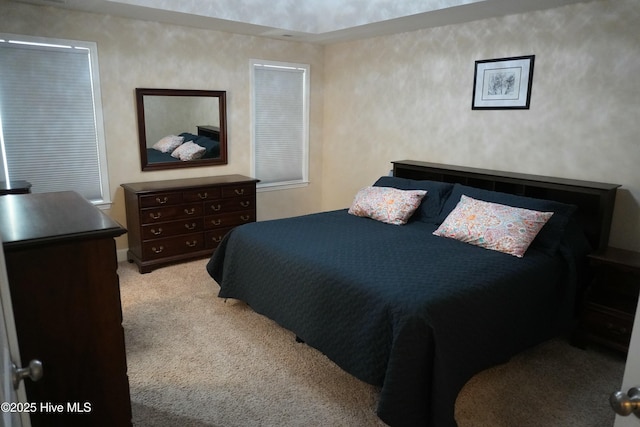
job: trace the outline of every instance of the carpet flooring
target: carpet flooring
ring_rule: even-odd
[[[294,335],[263,316],[258,315],[242,302],[217,298],[218,286],[205,271],[206,259],[167,267],[142,275],[134,265],[124,262],[119,264],[122,303],[134,426],[237,427],[262,426],[385,426],[375,415],[378,388],[359,381],[339,368],[320,352],[296,341]],[[608,405],[608,395],[620,386],[624,368],[624,359],[621,355],[597,348],[577,349],[558,337],[518,355],[507,363],[482,372],[471,379],[462,390],[456,403],[456,419],[460,427],[600,427],[613,425],[614,414]]]

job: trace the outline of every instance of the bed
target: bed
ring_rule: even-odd
[[[455,426],[454,409],[457,393],[474,374],[494,365],[505,362],[513,355],[572,328],[578,296],[588,280],[585,258],[586,254],[607,244],[617,185],[501,172],[412,161],[393,162],[393,176],[380,177],[372,187],[427,192],[405,225],[395,225],[350,214],[347,209],[243,225],[228,233],[207,264],[207,271],[220,286],[219,297],[243,300],[255,310],[295,333],[298,339],[322,352],[344,370],[366,382],[380,387],[377,415],[390,426]],[[521,257],[451,238],[434,235],[464,197],[535,212],[554,212]]]
[[[181,159],[180,157],[172,156],[173,149],[167,150],[162,150],[154,148],[147,148],[147,160],[149,163],[170,162],[179,162],[183,160],[208,159],[220,157],[220,153],[219,132],[215,133],[207,130],[201,131],[199,126],[199,131],[198,135],[187,132],[181,133],[176,137],[182,137],[181,142],[186,143],[190,141],[204,149],[196,158],[187,158]]]

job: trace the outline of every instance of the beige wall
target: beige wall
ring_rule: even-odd
[[[103,111],[110,183],[113,202],[109,215],[122,224],[126,225],[122,183],[237,173],[247,175],[251,173],[250,126],[250,58],[311,64],[310,186],[300,189],[267,192],[258,194],[258,219],[262,220],[314,212],[321,209],[322,96],[324,51],[321,46],[237,35],[227,33],[71,11],[58,8],[28,5],[0,0],[0,32],[96,42],[98,46]],[[222,90],[227,90],[227,118],[229,149],[229,165],[172,171],[142,172],[140,166],[134,91],[135,87]],[[118,240],[118,248],[122,250],[127,246],[126,236]]]
[[[121,183],[232,173],[250,174],[249,58],[311,63],[311,186],[300,189],[259,193],[258,200],[259,220],[348,207],[355,192],[389,170],[391,160],[413,159],[556,176],[620,183],[611,241],[612,245],[640,250],[640,141],[640,3],[636,0],[596,1],[549,10],[327,46],[272,40],[63,10],[0,0],[0,32],[95,41],[98,45],[111,190],[115,202],[109,214],[124,225],[125,221]],[[140,172],[133,93],[135,87],[181,88],[227,90],[230,163],[225,166],[163,172]],[[470,110],[474,60],[536,54],[531,109],[522,111],[474,111]],[[120,249],[126,247],[126,237],[117,241]]]
[[[623,184],[623,190],[619,191],[611,239],[612,245],[640,250],[640,3],[636,0],[618,0],[584,3],[550,10],[328,46],[325,55],[325,91],[323,185],[323,209],[347,207],[358,188],[371,183],[390,169],[390,161],[410,159]],[[470,110],[475,60],[525,55],[536,54],[530,110],[512,111],[484,111]]]

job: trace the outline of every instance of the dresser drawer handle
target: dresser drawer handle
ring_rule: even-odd
[[[242,215],[241,214],[240,219],[244,221],[248,221],[250,219],[250,215]]]
[[[222,222],[222,220],[218,219],[213,219],[215,220],[211,220],[211,223],[216,226],[220,225]]]
[[[163,246],[159,246],[158,248],[154,247],[152,247],[152,251],[157,254],[161,253],[162,252],[164,248]]]
[[[156,220],[160,218],[161,216],[161,212],[155,213],[152,212],[149,214],[152,219]]]
[[[168,201],[168,197],[165,196],[163,199],[159,199],[161,198],[159,197],[156,198],[156,202],[159,204],[166,204]]]
[[[194,247],[196,246],[198,242],[195,240],[191,241],[187,241],[185,242],[188,247]]]
[[[212,237],[212,240],[216,243],[220,243],[222,241],[223,237],[221,236],[215,236],[217,237]]]
[[[194,230],[197,226],[197,224],[196,223],[192,223],[190,224],[186,223],[184,224],[186,229],[190,230]]]
[[[185,209],[184,210],[185,214],[189,215],[193,215],[196,211],[196,209],[194,208],[189,209],[191,210]]]
[[[612,333],[618,335],[624,335],[628,334],[628,329],[624,327],[618,327],[615,325],[611,323],[607,323],[606,326],[607,330]]]
[[[162,228],[158,228],[157,230],[155,229],[150,229],[150,231],[152,234],[157,236],[158,235],[162,234],[163,230]]]
[[[198,197],[203,200],[208,198],[208,193],[206,192],[202,193],[198,193]]]
[[[240,202],[241,206],[245,208],[249,207],[251,204],[251,202],[249,201],[244,201]]]
[[[211,205],[211,209],[215,211],[219,211],[221,209],[221,205],[219,204],[215,205]]]
[[[234,190],[237,195],[244,195],[245,190],[243,189],[236,189]]]

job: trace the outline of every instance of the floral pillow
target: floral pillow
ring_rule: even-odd
[[[399,225],[405,224],[419,206],[427,191],[423,190],[400,190],[395,188],[387,187],[370,186],[362,189],[357,193],[348,212],[353,215],[370,218],[390,224]]]
[[[191,141],[189,141],[184,143],[174,150],[171,154],[172,157],[177,158],[183,161],[186,161],[198,159],[202,157],[206,150],[205,148],[198,145]]]
[[[457,205],[433,234],[439,236],[451,238],[464,242],[513,255],[522,258],[527,249],[538,233],[551,217],[554,212],[542,212],[477,200],[463,194]]]
[[[414,214],[412,218],[424,222],[429,223],[440,224],[442,221],[437,222],[441,211],[454,185],[450,183],[426,180],[416,180],[391,176],[382,176],[373,184],[374,186],[391,187],[403,190],[426,190],[428,194],[423,199],[421,204]]]
[[[566,226],[576,210],[576,206],[549,200],[535,198],[472,187],[456,183],[443,207],[439,216],[436,220],[436,224],[441,224],[447,216],[456,206],[463,194],[474,199],[543,212],[554,212],[552,216],[533,241],[532,246],[543,251],[553,257],[557,252],[563,239]]]
[[[184,139],[182,136],[168,135],[163,138],[154,144],[152,148],[158,151],[165,153],[171,153],[183,143]]]

